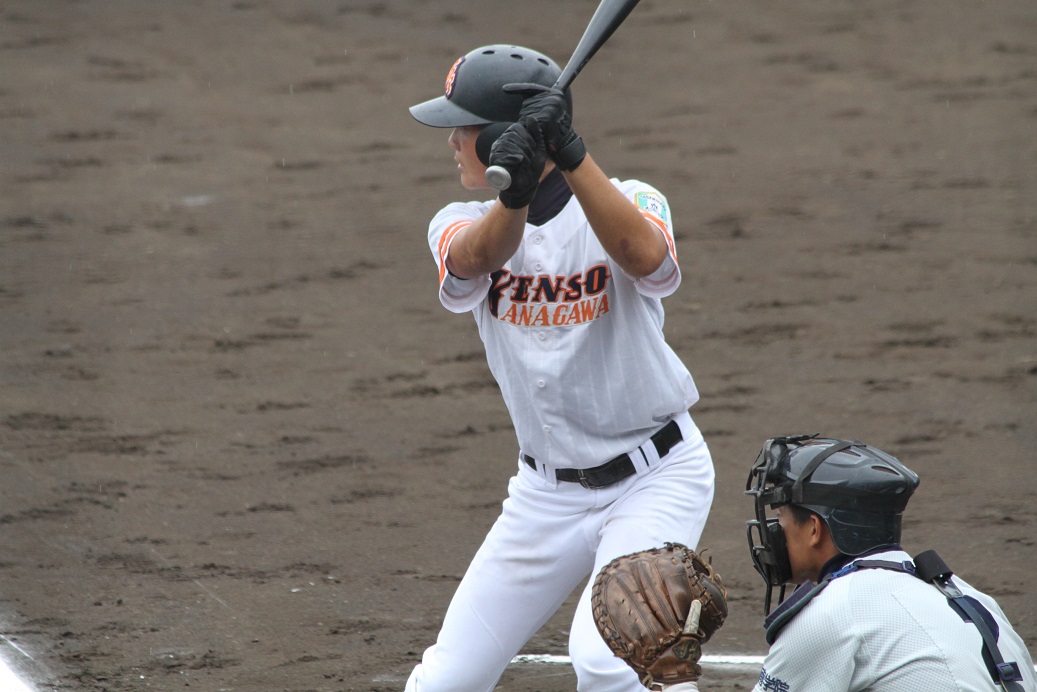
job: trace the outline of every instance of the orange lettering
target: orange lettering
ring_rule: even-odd
[[[556,326],[561,326],[566,324],[566,305],[560,305],[555,308],[552,320],[552,324]]]
[[[516,321],[516,304],[511,304],[511,305],[504,315],[499,318],[502,321],[509,322],[515,325]]]

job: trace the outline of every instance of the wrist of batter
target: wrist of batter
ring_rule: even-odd
[[[512,186],[498,193],[498,199],[504,207],[512,211],[523,210],[528,207],[534,197],[539,186],[539,181],[528,176],[523,176],[520,181],[512,184]],[[522,187],[521,180],[529,180],[530,182]]]
[[[564,171],[573,171],[580,165],[586,156],[586,148],[582,138],[574,133],[570,133],[571,137],[563,147],[552,153],[551,157],[555,164]]]
[[[499,201],[509,210],[518,210],[529,206],[535,193],[537,188],[533,187],[533,189],[516,192],[501,191],[498,196]]]

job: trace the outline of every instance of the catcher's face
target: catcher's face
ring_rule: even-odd
[[[816,581],[820,572],[828,558],[825,549],[826,543],[825,538],[827,531],[823,521],[816,515],[811,513],[805,521],[799,521],[787,506],[780,506],[776,511],[779,525],[784,533],[791,575],[791,583],[799,584],[808,581]]]

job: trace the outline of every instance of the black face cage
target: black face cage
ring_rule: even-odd
[[[763,599],[763,614],[770,614],[770,600],[776,586],[781,588],[777,598],[779,606],[785,599],[785,587],[792,578],[792,569],[788,559],[788,549],[785,543],[785,533],[778,524],[778,518],[767,519],[767,505],[774,507],[786,504],[802,503],[804,499],[804,484],[823,461],[833,454],[848,448],[855,443],[840,441],[818,454],[797,479],[789,485],[781,474],[780,465],[790,451],[789,447],[799,447],[819,436],[815,435],[793,435],[771,438],[764,443],[746,483],[746,494],[755,497],[756,520],[747,522],[746,535],[749,539],[749,550],[753,560],[753,566],[767,584],[767,591]]]
[[[747,480],[745,493],[754,497],[755,520],[747,521],[746,534],[754,567],[764,580],[767,586],[764,601],[765,615],[770,614],[773,590],[779,588],[778,605],[784,601],[787,585],[792,576],[784,533],[778,523],[778,519],[766,517],[768,504],[788,504],[786,488],[776,488],[775,484],[778,480],[778,465],[787,453],[789,446],[799,446],[808,440],[816,438],[819,434],[776,437],[767,440],[751,470]]]
[[[784,535],[775,517],[771,519],[747,521],[747,537],[754,567],[767,584],[764,600],[764,614],[768,615],[771,610],[772,595],[775,587],[779,588],[778,605],[784,601],[786,593],[787,583],[791,578],[791,568],[789,564],[787,550],[784,550]],[[783,547],[779,550],[776,545],[780,542]]]

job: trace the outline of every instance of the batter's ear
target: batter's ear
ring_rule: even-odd
[[[503,122],[495,122],[484,127],[477,136],[475,147],[476,153],[479,159],[484,165],[489,166],[490,152],[493,144],[507,129],[513,123]]]

